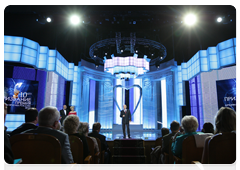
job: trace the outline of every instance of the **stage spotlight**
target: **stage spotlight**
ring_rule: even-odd
[[[51,22],[51,18],[49,17],[47,17],[46,21],[50,23]]]
[[[93,56],[96,57],[96,55]]]
[[[79,16],[75,15],[74,15],[70,17],[70,22],[74,25],[76,25],[80,23],[80,19]]]
[[[123,50],[120,51],[123,52]]]
[[[161,60],[163,57],[160,57]]]
[[[104,54],[107,55],[107,53]]]
[[[137,53],[138,53],[138,50],[134,51]]]
[[[222,22],[222,17],[218,17],[217,20],[217,22]]]
[[[184,23],[189,26],[191,26],[195,24],[197,20],[196,16],[193,14],[190,14],[186,15],[184,19]]]

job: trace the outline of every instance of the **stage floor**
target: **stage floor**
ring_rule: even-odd
[[[160,137],[162,137],[161,132],[160,130],[147,130],[135,131],[137,130],[131,131],[130,129],[130,135],[131,139],[136,139],[151,140],[155,140]],[[102,130],[101,129],[100,134],[101,134],[105,136],[106,136],[106,140],[108,141],[112,141],[116,139],[123,139],[123,135],[122,131]],[[127,132],[126,134],[126,139],[128,139]]]

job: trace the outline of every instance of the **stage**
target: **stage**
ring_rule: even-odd
[[[143,130],[143,126],[141,125],[130,125],[130,135],[131,139],[142,139],[146,141],[149,140],[155,140],[160,137],[162,137],[161,130],[154,130],[156,129],[148,130]],[[116,139],[123,139],[122,125],[114,124],[112,130],[108,130],[102,129],[100,130],[100,134],[105,135],[107,141],[112,141]],[[128,139],[128,136],[126,131],[126,139]]]

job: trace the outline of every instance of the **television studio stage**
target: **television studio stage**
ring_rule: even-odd
[[[163,61],[166,56],[166,49],[161,43],[146,39],[133,37],[123,38],[121,40],[131,43],[133,38],[140,44],[148,43],[155,48],[161,50],[162,55],[161,59],[161,64],[157,66],[153,63],[157,61],[152,61],[145,56],[141,59],[135,52],[133,56],[123,57],[111,55],[110,59],[105,57],[102,61],[103,65],[96,65],[82,59],[77,65],[68,62],[57,50],[51,49],[27,38],[14,36],[4,36],[4,95],[6,104],[12,103],[9,113],[6,118],[5,126],[11,131],[23,123],[24,123],[24,116],[23,109],[30,107],[35,107],[39,110],[48,105],[55,106],[60,110],[65,103],[69,106],[74,106],[80,121],[89,123],[90,131],[94,122],[101,122],[101,133],[106,136],[107,141],[110,142],[116,139],[122,139],[122,128],[120,114],[124,103],[127,105],[132,115],[132,121],[130,125],[131,138],[136,139],[142,139],[146,141],[153,141],[162,136],[160,130],[163,126],[169,128],[170,124],[173,120],[180,121],[183,116],[187,114],[191,114],[198,118],[200,131],[204,122],[213,122],[215,114],[222,103],[234,107],[236,92],[236,38],[226,40],[204,50],[200,50],[188,61],[178,65],[174,59],[165,62]],[[90,57],[94,57],[94,49],[109,44],[117,42],[115,38],[103,40],[92,45],[89,51]],[[19,100],[13,104],[13,102],[9,96],[13,95],[15,88],[21,96]]]

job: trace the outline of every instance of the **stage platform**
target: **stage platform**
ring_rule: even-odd
[[[155,140],[163,135],[161,135],[161,130],[153,130],[155,129],[149,130],[143,130],[143,129],[142,125],[130,125],[130,131],[131,139],[142,139],[146,141],[147,140]],[[123,125],[113,125],[113,129],[109,130],[100,129],[100,134],[105,135],[107,141],[112,141],[116,139],[123,139],[122,126]],[[128,139],[127,133],[126,134],[126,139]],[[127,132],[127,128],[126,131]]]

